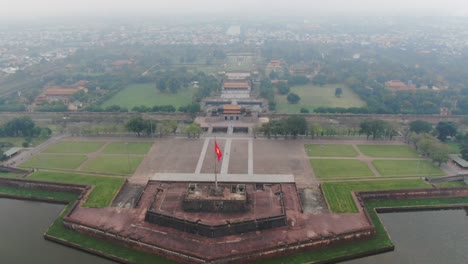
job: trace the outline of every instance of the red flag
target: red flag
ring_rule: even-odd
[[[215,151],[217,158],[218,161],[220,161],[220,159],[221,159],[223,155],[221,150],[218,145],[217,141],[215,139],[214,148],[215,146]]]

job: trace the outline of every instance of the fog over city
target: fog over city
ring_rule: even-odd
[[[213,0],[200,0],[196,1],[184,0],[163,1],[159,0],[154,1],[144,0],[125,1],[121,0],[84,0],[80,1],[64,0],[23,0],[11,1],[1,0],[0,5],[0,15],[3,19],[8,18],[15,18],[28,19],[47,16],[66,17],[72,15],[105,15],[103,16],[142,14],[148,15],[165,14],[190,14],[229,13],[243,15],[261,14],[274,16],[289,15],[362,15],[447,15],[464,16],[468,14],[468,2],[463,0],[414,0],[410,1],[402,0],[332,0],[324,1],[312,0],[308,1],[302,0],[291,0],[287,1],[273,0],[229,0],[225,1]]]

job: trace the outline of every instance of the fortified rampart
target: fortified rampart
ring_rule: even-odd
[[[192,114],[186,113],[155,113],[151,112],[145,113],[138,113],[128,112],[124,113],[104,112],[0,112],[0,120],[7,120],[22,116],[28,116],[37,121],[41,121],[44,123],[56,123],[91,122],[123,123],[133,117],[141,116],[145,119],[158,120],[166,120],[189,121],[193,119]],[[432,124],[436,124],[441,121],[449,121],[458,123],[468,117],[463,115],[442,116],[440,115],[403,115],[381,114],[281,114],[274,113],[270,114],[260,114],[260,117],[279,118],[283,118],[291,116],[304,116],[309,122],[330,123],[356,124],[363,120],[370,119],[377,119],[389,121],[394,121],[400,123],[408,123],[412,121],[419,120],[425,121]]]
[[[110,241],[119,243],[131,248],[158,255],[184,263],[244,263],[266,258],[270,258],[323,248],[339,244],[350,243],[373,237],[375,233],[375,228],[365,208],[365,203],[369,201],[382,200],[404,200],[408,199],[468,197],[468,188],[464,187],[457,188],[436,188],[357,192],[353,195],[360,213],[343,215],[311,215],[294,213],[288,216],[289,227],[281,227],[264,231],[260,234],[246,233],[235,237],[229,236],[230,243],[220,242],[222,238],[208,238],[199,236],[196,240],[191,239],[193,235],[181,236],[178,230],[162,229],[167,232],[162,236],[159,230],[147,231],[148,225],[144,225],[145,229],[140,235],[136,229],[139,225],[128,225],[130,229],[122,231],[101,227],[102,223],[95,223],[94,218],[82,218],[93,221],[88,222],[81,220],[73,219],[74,210],[78,210],[80,215],[86,212],[93,212],[97,213],[96,217],[105,219],[106,222],[112,221],[117,209],[120,214],[125,214],[125,210],[143,212],[148,202],[143,200],[137,204],[143,205],[140,209],[136,208],[81,208],[79,200],[75,203],[71,211],[64,219],[64,225],[68,228],[75,231]],[[85,197],[90,191],[90,187],[85,185],[57,183],[3,178],[0,182],[0,186],[51,191],[56,192],[71,192]],[[317,233],[319,235],[308,235],[309,232],[316,232],[320,230],[309,229],[313,226],[304,225],[302,230],[289,222],[299,216],[305,219],[305,224],[311,221],[326,221],[328,226],[336,219],[341,218],[342,223],[351,223],[352,219],[364,221],[365,225],[356,225],[356,228],[349,228],[344,232]],[[193,251],[182,250],[183,244],[166,243],[171,236],[177,241],[181,240],[191,241]],[[404,208],[411,210],[438,208],[454,208],[467,205],[458,205],[430,206],[413,206]],[[246,243],[242,241],[239,243],[245,250],[229,251],[237,239],[243,239],[252,235],[252,241]],[[386,248],[336,259],[334,261],[349,259],[379,252],[391,250],[392,246]],[[286,239],[298,230],[305,237],[294,237],[293,241]],[[267,244],[260,246],[251,243],[255,240],[260,240]],[[379,208],[378,212],[395,210],[395,208]],[[288,210],[292,210],[290,202],[285,205]],[[87,250],[80,245],[67,245]],[[92,252],[108,257],[104,252]],[[284,200],[295,199],[293,195]],[[53,240],[62,243],[59,239]],[[156,244],[149,241],[156,241]],[[278,236],[273,235],[277,232]]]

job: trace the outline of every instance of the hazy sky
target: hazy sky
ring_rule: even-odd
[[[105,14],[106,16],[113,15],[141,13],[152,14],[160,13],[169,14],[182,14],[219,13],[231,13],[252,14],[259,12],[272,15],[285,13],[316,14],[326,14],[361,13],[382,15],[389,14],[408,14],[412,13],[434,15],[468,15],[468,0],[280,0],[149,0],[0,0],[0,17],[31,18],[47,16],[68,16]]]

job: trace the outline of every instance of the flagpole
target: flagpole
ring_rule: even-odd
[[[215,163],[214,171],[215,177],[215,193],[218,189],[217,178],[217,159],[218,157],[216,151],[215,153],[215,161],[214,159]],[[216,141],[216,135],[214,141],[215,143]]]

